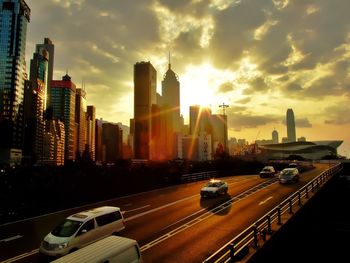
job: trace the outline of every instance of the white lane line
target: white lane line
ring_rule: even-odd
[[[176,201],[156,208],[150,210],[133,216],[126,218],[125,221],[129,221],[140,217],[150,213],[158,211],[165,208],[176,204],[192,198],[194,197],[198,197],[199,195],[200,194],[196,194]]]
[[[142,207],[137,208],[129,210],[123,211],[123,213],[126,213],[135,211],[144,209],[151,206],[149,203],[148,205],[146,205]]]
[[[260,202],[259,201],[259,205],[263,205],[264,204],[268,201],[274,197],[272,196],[270,196],[264,200]]]
[[[4,261],[1,261],[0,263],[11,263],[27,257],[37,253],[40,251],[37,249],[34,250],[30,251],[12,258],[8,259]]]
[[[0,242],[7,242],[18,239],[24,236],[21,235],[18,235],[4,239],[0,240]]]

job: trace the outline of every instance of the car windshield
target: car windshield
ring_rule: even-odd
[[[282,172],[283,177],[284,176],[288,176],[293,175],[293,174],[292,170],[286,170]]]
[[[79,228],[82,224],[82,222],[78,221],[71,220],[69,219],[65,219],[62,223],[55,227],[51,233],[55,236],[60,237],[69,237],[73,235]]]
[[[205,186],[210,187],[219,187],[220,185],[220,183],[218,182],[207,182],[209,183]]]
[[[271,169],[269,168],[265,168],[261,171],[268,172],[270,172]]]

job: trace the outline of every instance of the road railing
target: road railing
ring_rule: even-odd
[[[293,210],[296,210],[296,205],[300,208],[303,204],[303,200],[309,199],[313,193],[315,193],[318,189],[334,175],[341,171],[342,167],[339,163],[323,172],[307,184],[284,200],[278,205],[231,240],[209,257],[202,262],[204,263],[234,262],[240,260],[249,252],[249,248],[252,247],[256,249],[264,243],[274,232],[272,229],[272,224],[282,225],[283,217],[289,218],[294,214]]]
[[[181,175],[181,181],[184,182],[191,182],[203,179],[215,178],[218,174],[218,172],[216,171],[207,171],[205,172],[193,173],[189,174],[185,174]]]

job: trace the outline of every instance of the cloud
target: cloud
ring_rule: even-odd
[[[236,101],[236,103],[242,104],[246,104],[250,102],[251,101],[251,97],[245,97],[247,98],[243,98]]]
[[[350,49],[349,18],[350,1],[338,0],[299,1],[283,0],[203,0],[199,1],[145,0],[132,1],[114,0],[97,1],[93,0],[26,0],[32,11],[32,19],[28,26],[27,47],[27,65],[32,55],[35,44],[42,42],[44,37],[50,37],[55,45],[55,78],[59,80],[67,68],[73,80],[79,87],[82,79],[86,82],[88,103],[96,106],[97,116],[111,119],[117,123],[122,116],[124,122],[133,117],[130,107],[123,108],[125,104],[132,105],[133,85],[133,65],[140,60],[151,61],[158,71],[158,81],[165,72],[167,65],[167,54],[170,49],[172,67],[179,76],[180,82],[190,65],[197,67],[207,63],[224,72],[231,72],[232,76],[225,78],[221,86],[213,85],[219,96],[230,96],[229,100],[247,107],[253,112],[255,106],[251,102],[259,101],[259,112],[276,112],[282,103],[297,105],[304,103],[305,116],[319,106],[321,99],[325,99],[326,106],[330,101],[348,101],[350,97],[350,77],[349,70]],[[270,121],[275,122],[279,116],[259,115],[247,112],[248,108],[234,107],[231,112],[237,127],[249,127]],[[339,124],[348,122],[340,113],[333,108],[326,122]],[[311,125],[306,118],[303,125]],[[181,85],[182,90],[191,88]]]
[[[349,115],[350,109],[350,105],[347,103],[341,103],[341,104],[330,106],[325,108],[324,113],[326,117],[325,124],[343,125],[350,124],[350,113]]]
[[[301,119],[296,119],[295,122],[296,127],[303,128],[311,128],[312,126],[312,125],[307,118],[303,118]]]
[[[267,124],[271,124],[274,123],[276,124],[280,122],[281,118],[281,116],[277,115],[265,114],[267,115],[256,115],[248,112],[242,111],[247,108],[245,107],[235,107],[229,106],[231,107],[227,109],[228,117],[228,127],[237,131],[239,131],[245,128],[255,128],[259,126],[263,126]]]
[[[226,83],[221,84],[218,89],[218,92],[222,93],[226,93],[234,90],[234,86],[233,83],[229,82],[224,82]]]

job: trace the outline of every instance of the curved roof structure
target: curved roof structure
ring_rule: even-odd
[[[324,151],[336,152],[337,148],[341,145],[343,141],[319,141],[315,142],[302,142],[282,143],[276,144],[260,145],[259,148],[266,151],[271,152],[292,153],[294,154],[313,153]]]

